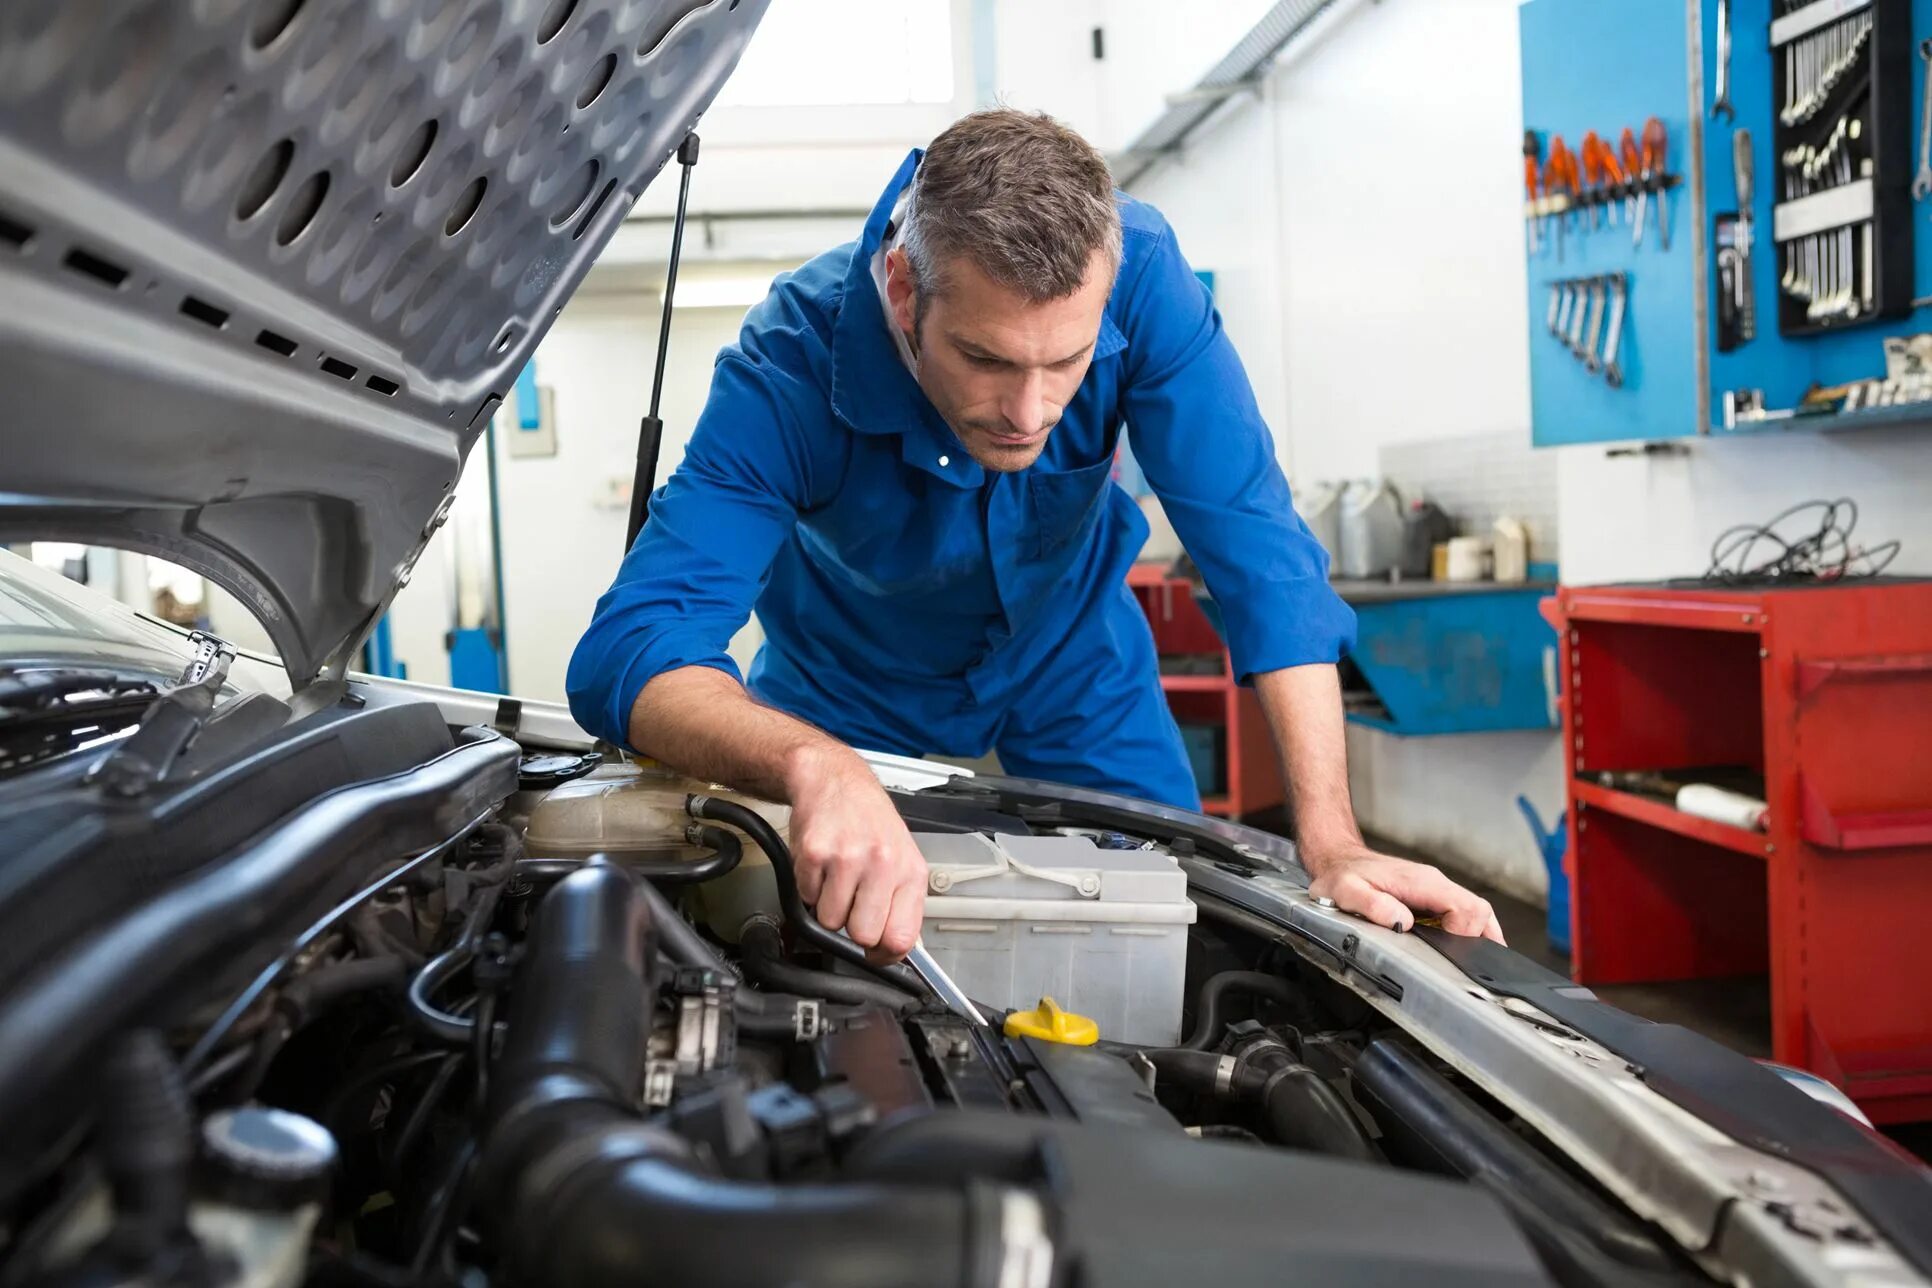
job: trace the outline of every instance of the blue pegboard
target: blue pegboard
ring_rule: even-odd
[[[1882,339],[1932,330],[1932,311],[1820,336],[1786,340],[1777,331],[1778,259],[1771,232],[1777,182],[1772,129],[1771,0],[1732,0],[1732,96],[1739,126],[1751,129],[1756,159],[1756,339],[1729,354],[1716,353],[1714,324],[1699,336],[1694,313],[1699,298],[1716,314],[1711,257],[1697,274],[1692,239],[1711,235],[1693,224],[1690,177],[1695,166],[1705,175],[1707,216],[1736,210],[1730,123],[1707,121],[1701,156],[1691,155],[1690,112],[1705,113],[1715,80],[1716,0],[1528,0],[1520,14],[1525,126],[1546,136],[1561,133],[1573,153],[1591,128],[1614,146],[1624,125],[1639,131],[1648,115],[1663,119],[1671,135],[1670,168],[1687,179],[1670,197],[1671,251],[1660,250],[1653,225],[1640,251],[1631,248],[1627,227],[1567,238],[1565,263],[1547,245],[1528,262],[1533,438],[1538,445],[1675,438],[1722,430],[1722,395],[1727,389],[1760,388],[1773,409],[1793,406],[1808,387],[1883,375]],[[1550,280],[1618,271],[1631,275],[1630,313],[1623,342],[1625,387],[1617,391],[1586,371],[1544,327]],[[1923,203],[1916,207],[1915,297],[1932,296],[1932,237]],[[1691,103],[1689,37],[1693,20],[1701,26],[1702,78],[1698,103]],[[1710,424],[1699,419],[1696,354],[1701,343],[1709,360]],[[1834,428],[1833,417],[1741,427],[1738,433]],[[1932,0],[1913,0],[1914,37],[1932,34]],[[1915,69],[1913,92],[1913,143],[1924,89]],[[1911,173],[1914,156],[1894,159]]]
[[[1653,214],[1642,248],[1633,248],[1628,224],[1610,227],[1565,236],[1561,262],[1552,235],[1529,260],[1528,284],[1533,434],[1536,445],[1680,437],[1697,432],[1693,257],[1688,185],[1669,193],[1670,250],[1662,250]],[[1520,13],[1525,127],[1549,139],[1560,134],[1573,154],[1579,152],[1585,132],[1595,129],[1614,148],[1625,125],[1640,133],[1647,118],[1657,116],[1670,132],[1669,170],[1682,173],[1690,166],[1688,21],[1685,0],[1533,0]],[[1544,327],[1551,280],[1619,271],[1629,275],[1629,308],[1620,354],[1626,380],[1619,390],[1592,374]]]

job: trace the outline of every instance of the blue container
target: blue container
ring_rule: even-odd
[[[1226,727],[1219,724],[1180,723],[1178,727],[1194,776],[1199,794],[1204,797],[1220,795],[1226,791],[1224,765]]]
[[[1549,876],[1549,894],[1545,932],[1553,948],[1567,955],[1571,949],[1570,884],[1562,862],[1567,850],[1568,814],[1560,815],[1554,832],[1546,830],[1538,813],[1526,796],[1518,795],[1516,802],[1532,832]]]

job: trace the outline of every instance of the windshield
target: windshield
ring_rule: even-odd
[[[140,718],[154,692],[177,685],[192,655],[188,632],[142,615],[116,600],[0,549],[0,689],[14,695],[0,712],[0,777],[125,735]],[[222,689],[222,701],[248,690],[287,696],[287,677],[273,661],[241,654]]]

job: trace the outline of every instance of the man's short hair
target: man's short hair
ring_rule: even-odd
[[[945,291],[945,265],[962,256],[993,280],[1036,303],[1066,298],[1084,283],[1095,251],[1102,251],[1110,273],[1119,267],[1122,231],[1106,160],[1083,137],[1048,116],[1002,108],[976,112],[960,119],[932,141],[911,183],[900,236],[918,292],[921,315],[929,299]]]

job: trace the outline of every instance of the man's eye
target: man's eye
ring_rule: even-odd
[[[974,366],[981,369],[992,370],[1001,369],[1007,365],[1003,360],[996,358],[980,355],[968,355],[969,362]]]

